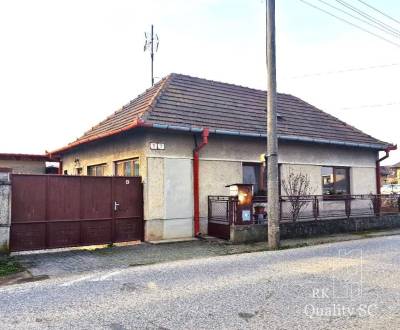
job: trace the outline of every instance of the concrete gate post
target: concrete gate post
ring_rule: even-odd
[[[11,174],[12,170],[8,168],[0,168],[0,254],[9,252],[10,233],[11,219]]]

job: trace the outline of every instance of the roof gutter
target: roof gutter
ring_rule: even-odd
[[[354,147],[367,148],[377,150],[384,150],[391,146],[386,144],[376,144],[362,143],[339,141],[340,140],[322,139],[312,138],[300,136],[278,134],[278,138],[281,140],[293,141],[304,142],[309,142],[321,144],[328,144],[342,146]],[[209,129],[210,133],[226,135],[234,136],[257,137],[265,138],[268,136],[266,134],[246,132],[226,130],[214,129]],[[158,124],[150,124],[151,127],[161,129],[167,129],[180,131],[193,132],[202,132],[202,128],[179,126],[174,125]]]
[[[135,119],[133,123],[123,128],[102,134],[97,135],[71,143],[64,147],[53,151],[46,154],[50,157],[54,155],[58,155],[71,149],[81,145],[87,143],[99,140],[105,138],[117,135],[135,128],[142,127],[152,127],[152,125],[150,124],[145,123],[145,121],[141,119]]]
[[[142,127],[173,130],[178,131],[201,133],[204,128],[164,124],[150,123],[142,119],[136,119],[133,123],[123,128],[102,134],[97,135],[71,143],[65,147],[55,150],[47,154],[50,157],[60,154],[80,145],[101,139],[117,135],[121,133],[135,128]],[[348,142],[336,140],[315,138],[300,136],[278,134],[278,139],[282,140],[304,142],[308,142],[322,144],[327,144],[341,146],[355,147],[371,149],[380,151],[392,146],[389,144],[376,144],[364,143]],[[234,136],[254,137],[267,138],[266,134],[216,129],[209,129],[209,133]]]

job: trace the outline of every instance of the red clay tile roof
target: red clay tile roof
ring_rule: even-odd
[[[161,127],[166,125],[190,128],[197,128],[208,127],[211,132],[234,132],[246,135],[259,135],[264,136],[266,132],[266,92],[260,90],[178,74],[170,74],[145,92],[84,134],[81,138],[59,151],[93,140],[111,135],[138,126],[152,125]],[[390,144],[374,138],[292,95],[278,93],[278,99],[277,110],[279,115],[278,122],[278,133],[281,138],[294,138],[299,137],[317,141],[332,141],[364,145],[374,145],[378,148],[384,148]]]

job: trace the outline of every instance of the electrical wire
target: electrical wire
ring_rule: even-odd
[[[376,8],[371,5],[370,5],[364,1],[360,0],[357,0],[366,6],[374,10],[384,16],[390,19],[399,24],[400,24],[400,21],[387,14]]]
[[[364,23],[382,31],[391,35],[395,37],[400,37],[400,31],[396,31],[395,29],[389,28],[391,29],[387,28],[382,24],[376,23],[371,23],[372,20],[366,20],[352,14],[346,11],[327,2],[323,0],[317,0],[320,2],[324,4],[349,16]],[[380,25],[384,27],[382,27],[378,26]]]
[[[400,44],[399,44],[379,35],[364,28],[347,20],[332,13],[315,5],[308,2],[309,1],[302,0],[298,0],[309,6],[313,8],[323,12],[328,15],[333,17],[354,27],[378,38],[400,48]]]
[[[373,108],[390,107],[388,106],[400,105],[400,102],[390,102],[392,103],[380,104],[376,104],[364,105],[348,107],[344,107],[339,109],[340,110],[351,110],[358,109]]]
[[[351,5],[345,1],[341,0],[334,0],[343,6],[355,12],[361,16],[379,25],[395,34],[400,34],[400,31],[374,17],[355,7]]]
[[[367,70],[380,69],[387,68],[395,66],[400,66],[400,63],[394,63],[390,64],[386,64],[378,65],[363,67],[352,68],[340,70],[333,71],[319,72],[307,74],[300,75],[289,77],[291,79],[296,79],[312,77],[317,76],[331,75],[336,74],[340,74],[350,72],[364,71]]]

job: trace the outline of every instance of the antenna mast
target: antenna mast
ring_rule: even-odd
[[[150,36],[145,32],[145,40],[144,51],[150,50],[151,60],[151,84],[153,87],[154,83],[154,71],[153,67],[154,63],[154,51],[156,52],[158,51],[159,39],[157,34],[154,35],[154,27],[155,26],[151,25],[151,29]]]

